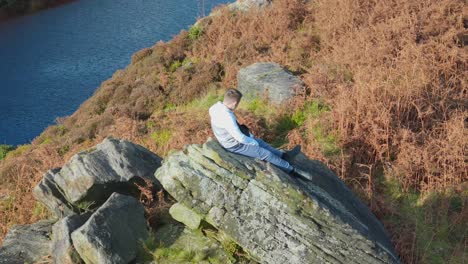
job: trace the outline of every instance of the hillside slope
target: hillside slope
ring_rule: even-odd
[[[468,147],[467,117],[467,49],[462,40],[467,31],[463,0],[425,1],[344,0],[303,2],[298,0],[276,0],[267,8],[234,13],[222,7],[215,16],[204,19],[187,31],[183,31],[167,43],[158,43],[133,55],[131,64],[125,69],[118,71],[108,80],[71,116],[59,119],[57,124],[46,129],[32,144],[18,147],[0,163],[1,231],[3,235],[12,224],[33,222],[47,216],[46,209],[32,202],[31,191],[47,169],[60,166],[75,153],[99,142],[108,135],[131,140],[148,148],[162,156],[189,143],[203,143],[211,132],[206,112],[226,87],[235,86],[238,69],[260,61],[273,61],[283,65],[302,79],[307,86],[307,92],[286,107],[275,108],[260,100],[243,104],[238,117],[257,134],[278,145],[302,144],[308,157],[323,161],[334,171],[366,202],[385,225],[402,260],[408,263],[435,263],[446,260],[456,263],[466,258],[467,188],[467,169],[465,161]]]

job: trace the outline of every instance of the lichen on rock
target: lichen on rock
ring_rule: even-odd
[[[182,151],[170,155],[157,171],[155,175],[165,189],[180,203],[200,215],[208,222],[234,239],[240,247],[262,263],[398,263],[399,261],[381,224],[365,205],[364,206],[336,175],[319,162],[307,159],[303,154],[299,154],[292,163],[296,166],[300,166],[316,175],[313,181],[293,178],[270,164],[228,152],[213,140],[209,140],[204,145],[189,145]]]

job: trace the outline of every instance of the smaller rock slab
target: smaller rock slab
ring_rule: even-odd
[[[179,203],[177,203],[172,206],[171,207],[169,211],[170,215],[176,220],[184,224],[191,229],[197,229],[200,225],[202,219],[203,218],[191,209]]]
[[[88,220],[92,213],[87,213],[82,215],[72,215],[59,220],[58,222],[53,225],[52,232],[52,255],[55,263],[68,264],[72,264],[83,263],[83,262],[73,246],[71,238],[71,233],[84,224]]]
[[[238,90],[242,92],[247,98],[251,98],[258,97],[262,98],[266,96],[272,103],[280,104],[294,96],[297,91],[303,89],[304,85],[300,78],[295,76],[283,68],[279,64],[268,62],[262,62],[253,64],[243,69],[239,70],[237,77],[238,85]]]
[[[113,193],[110,197],[90,218],[85,224],[71,234],[73,244],[80,256],[87,264],[108,264],[128,263],[135,259],[141,241],[147,239],[148,235],[148,231],[144,214],[144,209],[137,199],[132,197],[116,193]]]
[[[51,241],[50,237],[52,229],[53,222],[44,220],[30,225],[18,225],[11,228],[7,234],[3,242],[3,246],[0,250],[0,264],[33,263],[43,260],[51,254]]]

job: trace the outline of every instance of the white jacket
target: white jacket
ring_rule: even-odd
[[[243,134],[240,130],[237,124],[236,118],[232,111],[228,108],[221,102],[217,102],[217,103],[210,107],[209,112],[211,119],[211,125],[215,136],[221,145],[225,148],[230,148],[235,146],[240,143],[254,145],[258,146],[258,142],[254,139]]]

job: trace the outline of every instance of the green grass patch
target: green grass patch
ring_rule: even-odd
[[[189,248],[171,247],[159,242],[155,236],[152,232],[149,237],[144,241],[143,241],[140,249],[137,255],[137,262],[147,263],[153,261],[156,263],[165,264],[200,263],[200,262],[207,263],[214,263],[212,264],[222,263],[218,258],[211,256],[208,251],[202,250],[196,250]]]
[[[331,111],[330,107],[323,103],[319,100],[314,100],[310,102],[307,102],[301,109],[297,109],[293,114],[291,118],[294,123],[298,126],[302,126],[302,125],[309,117],[316,118],[320,117],[323,113]]]
[[[12,210],[14,208],[15,198],[14,196],[8,196],[6,197],[1,199],[0,202],[0,208],[2,212],[4,212]]]
[[[463,213],[463,209],[467,202],[468,192],[458,193],[451,191],[447,191],[443,193],[433,192],[425,194],[414,192],[404,192],[396,179],[380,181],[385,191],[386,202],[399,210],[397,214],[385,216],[384,221],[391,223],[395,228],[393,233],[404,234],[410,231],[414,232],[414,236],[409,239],[414,242],[414,245],[417,256],[418,262],[423,263],[463,263],[467,256],[467,252],[464,251],[468,229],[467,224],[462,217]]]
[[[219,101],[223,101],[223,93],[222,95],[220,91],[213,90],[208,92],[205,96],[195,99],[182,107],[183,111],[192,110],[206,110],[206,111],[214,104]]]
[[[322,153],[327,157],[331,157],[336,155],[340,153],[341,149],[338,145],[336,136],[332,134],[327,133],[324,128],[319,124],[317,124],[312,127],[311,132],[313,135],[315,140],[319,145]]]
[[[170,65],[168,70],[171,72],[175,72],[176,70],[182,66],[182,62],[178,60],[175,61]]]
[[[275,136],[271,144],[274,147],[279,147],[287,143],[288,143],[287,136],[288,132],[297,127],[297,123],[291,118],[291,115],[286,115],[279,117],[279,118],[273,127],[274,134]]]
[[[7,153],[14,150],[15,148],[14,146],[10,145],[8,145],[0,144],[0,160],[4,159],[7,155]]]
[[[275,139],[272,143],[273,146],[278,147],[288,142],[286,138],[289,131],[302,126],[309,119],[320,119],[323,114],[330,111],[330,107],[326,105],[319,100],[314,100],[304,104],[303,108],[297,109],[291,113],[287,113],[277,118],[273,128]],[[336,137],[326,132],[320,124],[320,120],[313,126],[311,132],[314,137],[315,141],[319,143],[322,150],[325,156],[332,156],[339,153],[340,149],[337,144]]]
[[[35,142],[36,143],[42,145],[47,145],[51,143],[53,141],[51,135],[50,137],[49,133],[43,132],[34,140]]]
[[[151,130],[155,128],[156,126],[157,125],[155,120],[150,119],[146,122],[146,126],[148,129],[152,129]]]
[[[182,62],[182,66],[186,69],[192,69],[195,64],[199,63],[199,59],[198,58],[190,57],[186,57]]]
[[[173,103],[168,103],[164,106],[163,111],[166,112],[170,112],[176,109],[177,107],[178,106]]]
[[[37,201],[36,201],[34,205],[33,212],[32,212],[34,217],[38,217],[48,213],[48,211],[46,207],[41,203]]]
[[[16,149],[9,151],[7,154],[8,157],[15,157],[19,156],[30,149],[31,147],[30,143],[25,145],[21,145],[16,147]]]
[[[229,255],[231,263],[249,263],[249,261],[253,259],[248,253],[244,252],[242,248],[228,235],[222,231],[220,231],[213,229],[204,229],[203,231],[206,235],[206,236],[219,242],[223,248],[225,252]]]
[[[82,200],[84,201],[80,201],[74,204],[81,212],[87,212],[92,210],[95,205],[95,201],[88,201]]]
[[[167,129],[162,129],[164,130],[159,130],[151,133],[150,136],[150,137],[157,146],[163,146],[168,143],[172,136],[172,131]]]
[[[271,117],[276,115],[277,114],[277,110],[276,106],[270,104],[265,100],[261,98],[256,97],[254,98],[248,98],[242,99],[239,105],[239,108],[247,110],[258,116],[260,116],[265,119],[269,119]]]
[[[199,263],[199,262],[207,259],[207,255],[202,252],[197,252],[190,250],[181,249],[175,248],[157,248],[152,254],[155,261],[165,261],[169,263]]]
[[[301,126],[309,119],[317,119],[318,122],[316,122],[309,127],[310,132],[314,139],[319,145],[322,152],[326,157],[331,157],[339,154],[341,150],[339,146],[338,147],[337,137],[328,131],[324,127],[326,119],[322,118],[324,114],[331,111],[331,109],[328,105],[324,104],[321,100],[317,99],[306,103],[302,108],[297,110],[292,114],[291,118],[291,122],[297,127]]]
[[[70,150],[70,146],[68,145],[63,145],[65,146],[61,146],[58,150],[58,154],[62,157]]]
[[[192,41],[194,41],[201,37],[202,33],[203,35],[203,29],[199,26],[195,26],[190,27],[188,33],[188,38]]]

